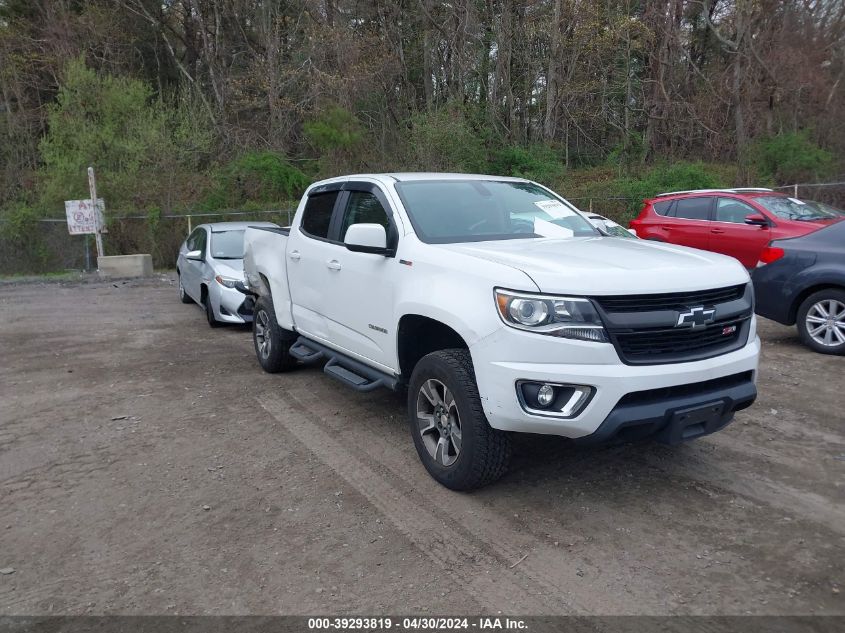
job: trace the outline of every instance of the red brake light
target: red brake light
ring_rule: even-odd
[[[768,246],[761,251],[759,258],[758,267],[769,264],[781,258],[786,254],[783,248]]]

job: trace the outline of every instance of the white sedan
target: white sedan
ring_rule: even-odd
[[[180,298],[183,303],[196,303],[204,308],[209,325],[213,327],[226,323],[236,324],[252,322],[253,300],[237,289],[237,285],[243,283],[244,233],[247,227],[278,227],[271,222],[222,222],[205,224],[196,227],[180,247],[177,262],[177,272]]]

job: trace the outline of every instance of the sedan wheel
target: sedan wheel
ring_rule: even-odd
[[[813,304],[808,311],[805,318],[808,335],[818,344],[827,347],[837,347],[845,343],[845,303],[834,299],[824,299]]]
[[[799,334],[804,344],[815,351],[826,354],[845,355],[845,290],[834,288],[827,288],[816,292],[805,299],[798,309],[796,317]]]

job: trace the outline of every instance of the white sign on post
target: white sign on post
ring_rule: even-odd
[[[104,200],[99,198],[95,207],[90,199],[65,201],[65,207],[69,233],[72,235],[95,234],[102,231],[104,224]]]

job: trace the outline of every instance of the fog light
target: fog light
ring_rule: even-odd
[[[517,396],[523,410],[530,414],[558,418],[573,418],[580,414],[592,398],[596,390],[591,386],[574,384],[535,382],[518,380],[516,386]]]
[[[554,389],[551,385],[545,384],[538,389],[537,398],[538,404],[544,407],[549,406],[553,402],[555,394]]]

